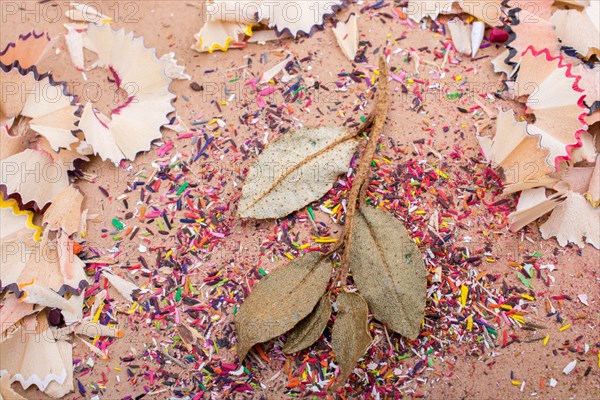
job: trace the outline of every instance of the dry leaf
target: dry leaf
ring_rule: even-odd
[[[427,283],[426,272],[421,253],[401,222],[383,210],[365,206],[359,209],[355,217],[352,234],[349,263],[355,283],[369,305],[374,317],[387,325],[394,331],[412,340],[417,338],[424,315]]]
[[[358,50],[359,40],[357,21],[357,17],[355,13],[352,13],[348,18],[346,22],[339,21],[333,29],[333,32],[340,47],[344,55],[352,62],[355,58]]]
[[[256,344],[264,342],[283,334],[291,329],[311,312],[325,291],[330,275],[331,265],[327,256],[317,252],[313,252],[294,260],[287,266],[276,270],[266,276],[256,284],[251,293],[244,301],[235,317],[235,324],[237,335],[237,344],[239,360],[243,360],[252,347]]]
[[[368,306],[364,299],[357,293],[344,292],[339,292],[336,303],[338,310],[337,316],[332,331],[332,346],[335,358],[340,368],[340,372],[335,384],[335,388],[344,386],[348,377],[350,376],[358,360],[364,355],[372,340],[368,327]]]
[[[600,56],[600,2],[596,0],[592,0],[589,4],[583,11],[575,10],[557,10],[549,21],[556,27],[556,32],[561,41],[563,46],[572,47],[587,59],[594,55]]]
[[[328,294],[326,292],[321,298],[312,312],[294,327],[289,333],[284,347],[283,352],[287,354],[293,353],[304,349],[310,346],[317,341],[322,334],[329,320],[332,310]]]
[[[339,175],[345,172],[358,144],[353,134],[340,127],[322,127],[318,128],[303,128],[286,134],[265,148],[248,172],[238,207],[238,214],[242,217],[259,219],[284,217],[293,212],[322,197],[331,187]]]
[[[595,248],[600,249],[600,208],[593,208],[582,194],[571,191],[567,191],[565,200],[562,203],[558,204],[546,222],[540,226],[540,231],[544,239],[548,239],[552,237],[556,237],[558,242],[561,246],[565,246],[569,243],[573,243],[582,248],[584,247],[584,237],[586,243],[592,244]]]

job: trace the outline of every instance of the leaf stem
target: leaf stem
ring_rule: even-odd
[[[350,233],[352,230],[356,209],[357,201],[361,204],[365,202],[368,184],[365,184],[371,169],[371,162],[376,151],[379,138],[387,116],[389,100],[388,85],[388,66],[383,57],[380,57],[379,64],[380,74],[378,80],[378,86],[375,108],[359,131],[362,132],[368,127],[370,131],[367,145],[359,162],[359,166],[350,192],[346,210],[345,226],[342,235],[330,253],[337,251],[343,246],[344,250],[341,260],[341,266],[335,281],[342,281],[343,286],[346,286],[346,279],[348,272],[348,263],[349,253],[352,237]]]

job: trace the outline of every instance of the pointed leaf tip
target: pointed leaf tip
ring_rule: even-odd
[[[358,360],[363,356],[370,344],[372,339],[369,332],[368,325],[368,306],[362,296],[357,293],[339,292],[337,299],[338,313],[332,331],[332,346],[336,360],[340,367],[340,372],[333,389],[343,387],[354,368]]]
[[[424,315],[426,295],[426,269],[420,251],[401,222],[385,211],[366,206],[359,209],[354,222],[349,261],[354,280],[360,292],[364,297],[376,319],[387,324],[389,328],[407,338],[413,340],[418,336]]]
[[[313,252],[296,259],[287,266],[276,270],[266,276],[256,284],[249,296],[244,301],[235,317],[235,326],[237,334],[237,344],[239,359],[243,360],[254,345],[265,342],[290,330],[311,313],[325,292],[329,280],[331,269],[330,261],[326,255],[318,252]]]

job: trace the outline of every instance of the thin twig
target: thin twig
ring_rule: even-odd
[[[367,145],[359,162],[359,166],[349,195],[349,199],[346,208],[346,215],[343,233],[331,252],[337,251],[344,245],[344,252],[341,261],[341,268],[336,280],[342,280],[344,286],[348,270],[348,265],[349,251],[352,239],[351,234],[358,199],[362,205],[365,201],[368,184],[365,184],[371,170],[371,162],[374,156],[382,129],[386,121],[389,100],[388,85],[388,67],[383,57],[381,57],[379,66],[380,72],[378,85],[377,98],[374,110],[369,116],[368,121],[372,118],[372,124],[370,124],[370,132]]]

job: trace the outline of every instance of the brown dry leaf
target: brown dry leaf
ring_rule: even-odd
[[[238,208],[238,213],[241,217],[260,219],[284,217],[293,212],[322,197],[331,187],[339,175],[347,171],[349,163],[359,142],[354,138],[355,133],[347,131],[342,127],[320,127],[318,128],[303,128],[286,134],[264,149],[250,169],[246,178]]]
[[[577,10],[557,10],[549,21],[555,26],[558,37],[562,40],[562,45],[572,47],[587,59],[594,55],[600,56],[600,2],[596,0],[590,1],[589,5],[581,11]]]
[[[235,324],[237,335],[237,344],[239,359],[243,360],[252,347],[256,344],[264,342],[287,332],[295,326],[311,312],[325,291],[330,275],[331,265],[327,256],[321,253],[313,252],[294,260],[286,267],[277,269],[260,280],[250,294],[244,301],[235,317]]]
[[[357,287],[366,300],[375,318],[385,323],[394,331],[411,340],[417,339],[424,314],[426,295],[426,271],[420,251],[402,223],[385,211],[366,206],[359,209],[353,225],[349,264]]]
[[[336,303],[338,308],[338,313],[332,331],[332,346],[335,358],[340,367],[340,372],[336,382],[334,388],[343,387],[347,379],[352,372],[358,360],[363,356],[370,344],[372,339],[369,332],[368,325],[368,306],[362,296],[357,293],[339,292]]]
[[[329,295],[324,294],[312,312],[299,323],[289,332],[286,343],[283,349],[283,353],[290,354],[302,350],[310,346],[317,341],[323,332],[331,315],[332,308],[329,299]]]

